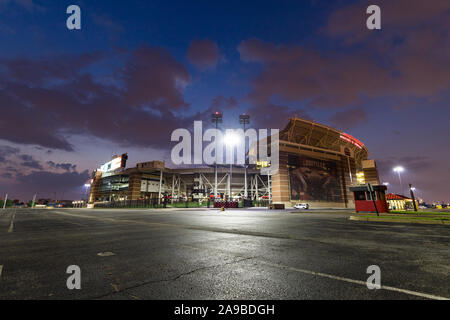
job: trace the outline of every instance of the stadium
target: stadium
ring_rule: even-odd
[[[220,200],[234,200],[247,198],[255,201],[262,200],[290,207],[299,202],[306,202],[312,207],[345,208],[354,208],[355,203],[350,187],[367,183],[379,184],[378,172],[375,161],[368,159],[369,153],[365,145],[357,139],[343,132],[315,122],[298,118],[291,118],[285,128],[279,132],[279,170],[274,176],[265,176],[257,165],[249,166],[246,173],[243,166],[218,166],[217,193]],[[88,202],[93,205],[124,201],[160,201],[165,198],[171,201],[205,201],[214,197],[215,171],[214,167],[186,167],[168,168],[163,161],[151,161],[137,164],[135,168],[124,168],[128,155],[117,156],[94,172]]]

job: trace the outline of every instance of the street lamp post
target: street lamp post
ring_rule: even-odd
[[[230,173],[229,184],[229,188],[230,202],[233,202],[232,189],[232,163],[230,163]]]
[[[217,201],[217,154],[217,140],[218,136],[217,132],[218,130],[218,124],[223,122],[222,121],[223,116],[220,112],[216,112],[212,114],[211,118],[213,123],[215,123],[216,130],[215,143],[215,159],[214,176],[215,174],[214,181],[214,201]]]
[[[36,193],[33,197],[32,204],[32,209],[34,209],[35,205],[36,198],[37,194]]]
[[[414,211],[418,211],[415,198],[414,191],[417,189],[413,187],[412,188],[412,184],[409,184],[411,199],[412,197],[413,203]]]
[[[243,124],[244,136],[245,159],[244,162],[244,199],[247,199],[248,197],[247,182],[247,155],[246,142],[245,137],[246,125],[250,123],[250,116],[245,114],[243,114],[239,116],[240,125],[241,124]]]
[[[398,174],[401,190],[402,193],[403,191],[403,186],[401,178],[401,172],[405,171],[404,170],[404,168],[400,166],[398,166],[396,167],[392,170]]]
[[[3,209],[7,208],[6,207],[7,202],[8,198],[8,194],[6,194],[3,206]]]

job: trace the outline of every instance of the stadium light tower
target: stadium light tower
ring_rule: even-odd
[[[212,114],[211,118],[213,123],[215,123],[216,132],[215,143],[215,163],[214,172],[215,176],[214,191],[214,201],[218,200],[217,199],[217,139],[218,135],[217,132],[218,128],[218,124],[223,122],[222,121],[223,116],[220,112],[216,112]]]
[[[405,169],[401,166],[396,166],[398,167],[393,168],[393,171],[397,173],[398,174],[401,190],[402,193],[403,191],[403,186],[401,178],[401,174],[404,170]]]
[[[234,147],[234,146],[238,144],[239,142],[239,136],[233,133],[228,133],[224,138],[225,143],[232,151]],[[229,188],[229,193],[231,201],[232,202],[233,201],[232,192],[232,168],[234,160],[235,159],[231,159],[230,168]]]
[[[244,167],[244,199],[247,199],[248,197],[247,182],[247,153],[245,136],[246,126],[247,125],[250,123],[250,116],[246,114],[243,114],[239,116],[239,123],[243,125],[244,135],[244,150],[245,154]]]

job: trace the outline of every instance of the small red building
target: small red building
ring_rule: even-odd
[[[384,185],[372,185],[374,193],[368,192],[368,185],[363,185],[359,186],[354,186],[349,188],[354,194],[355,208],[356,212],[376,212],[376,208],[379,213],[389,213],[389,208],[388,204],[386,200],[386,193],[387,187]],[[374,199],[372,199],[372,195],[375,195]]]

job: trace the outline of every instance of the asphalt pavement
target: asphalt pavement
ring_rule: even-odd
[[[334,210],[294,213],[290,210],[272,211],[262,209],[236,210],[158,209],[154,210],[130,209],[91,210],[87,209],[12,209],[0,211],[0,299],[237,299],[433,299],[450,298],[450,226],[379,222],[349,221],[350,211]],[[70,274],[66,273],[68,266],[78,266],[81,271],[81,289],[68,290],[66,282]],[[377,265],[381,272],[381,289],[368,289],[366,283],[369,276],[367,267]]]

